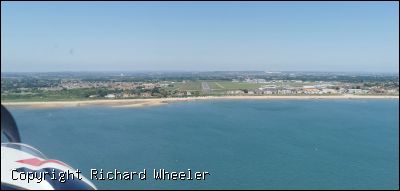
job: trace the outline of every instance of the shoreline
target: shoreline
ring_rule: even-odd
[[[141,107],[158,106],[165,105],[172,102],[190,101],[201,100],[297,100],[320,99],[384,99],[399,99],[399,96],[370,95],[366,96],[358,95],[338,95],[326,96],[310,95],[308,96],[214,96],[194,97],[172,98],[159,98],[137,99],[121,99],[99,100],[92,100],[70,101],[55,101],[41,102],[37,101],[27,102],[2,102],[3,106],[18,107],[47,108],[71,107],[75,107],[95,105],[99,105],[117,107]]]

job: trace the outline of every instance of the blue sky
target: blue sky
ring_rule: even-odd
[[[397,72],[399,68],[399,2],[393,2],[253,2],[94,2],[43,2],[39,3],[17,2],[1,2],[1,70],[6,72],[69,71],[203,71],[222,70],[316,71],[379,72]]]

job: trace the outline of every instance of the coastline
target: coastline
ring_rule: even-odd
[[[43,108],[73,107],[87,106],[94,105],[100,105],[116,107],[138,107],[159,106],[167,104],[171,102],[191,101],[200,100],[296,100],[319,99],[399,99],[399,96],[379,95],[370,95],[366,96],[356,95],[338,95],[326,96],[310,95],[308,96],[214,96],[194,97],[172,98],[159,98],[137,99],[121,99],[99,100],[66,101],[59,101],[37,102],[2,102],[3,105],[13,107],[20,107]]]

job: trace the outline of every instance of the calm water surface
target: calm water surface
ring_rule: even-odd
[[[165,106],[138,108],[87,107],[46,109],[11,108],[21,132],[23,141],[39,149],[49,157],[59,159],[82,171],[85,176],[90,177],[90,168],[104,169],[106,171],[117,169],[121,171],[140,171],[147,169],[147,180],[119,181],[92,181],[100,189],[260,189],[399,189],[399,100],[339,100],[267,101],[235,101],[198,101],[169,104]],[[207,171],[212,174],[202,181],[156,181],[152,179],[152,171],[155,167],[173,171]]]

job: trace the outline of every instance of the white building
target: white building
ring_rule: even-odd
[[[362,93],[362,89],[348,89],[348,93],[353,94],[358,94]]]
[[[104,97],[106,98],[115,98],[117,97],[113,94],[109,94]]]
[[[337,93],[337,90],[334,89],[324,88],[322,89],[322,93],[327,94],[333,94]]]
[[[238,94],[242,94],[245,92],[241,90],[233,90],[231,91],[227,91],[228,94],[234,94],[232,95]]]

